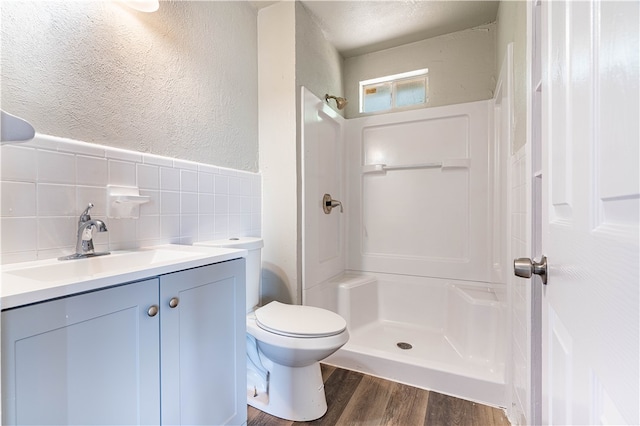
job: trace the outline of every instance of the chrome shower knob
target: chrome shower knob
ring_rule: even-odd
[[[343,207],[341,202],[337,200],[332,199],[331,195],[329,194],[324,194],[322,201],[322,205],[324,213],[326,214],[330,214],[333,208],[338,207],[340,207],[340,213],[343,213]]]

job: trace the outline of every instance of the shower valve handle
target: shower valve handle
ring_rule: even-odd
[[[340,213],[343,213],[343,207],[341,202],[337,200],[332,199],[331,195],[329,194],[324,194],[322,202],[324,214],[330,214],[333,208],[340,206]]]

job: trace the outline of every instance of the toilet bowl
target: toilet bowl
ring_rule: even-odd
[[[260,250],[263,246],[262,239],[246,237],[228,240],[218,240],[194,244],[212,247],[243,248],[248,250],[247,265],[247,314],[246,318],[247,334],[247,404],[274,416],[293,421],[310,421],[321,417],[326,413],[327,405],[319,362],[336,351],[348,341],[349,337],[345,320],[336,313],[316,307],[284,304],[274,301],[262,307],[257,307],[260,291]]]

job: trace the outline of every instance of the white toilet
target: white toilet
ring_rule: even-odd
[[[260,295],[261,253],[264,241],[260,238],[243,237],[197,243],[193,245],[247,249],[249,254],[246,260],[247,358],[247,403],[260,410],[281,418],[294,421],[310,421],[321,417],[326,413],[327,407],[319,361],[329,356],[345,344],[349,338],[345,320],[337,314],[327,310],[315,307],[283,304],[275,301],[257,309]]]

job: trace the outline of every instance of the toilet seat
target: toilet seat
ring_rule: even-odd
[[[315,338],[333,336],[342,333],[346,328],[346,321],[336,313],[316,307],[284,304],[274,301],[255,311],[256,324],[261,328],[272,333],[290,337]]]

